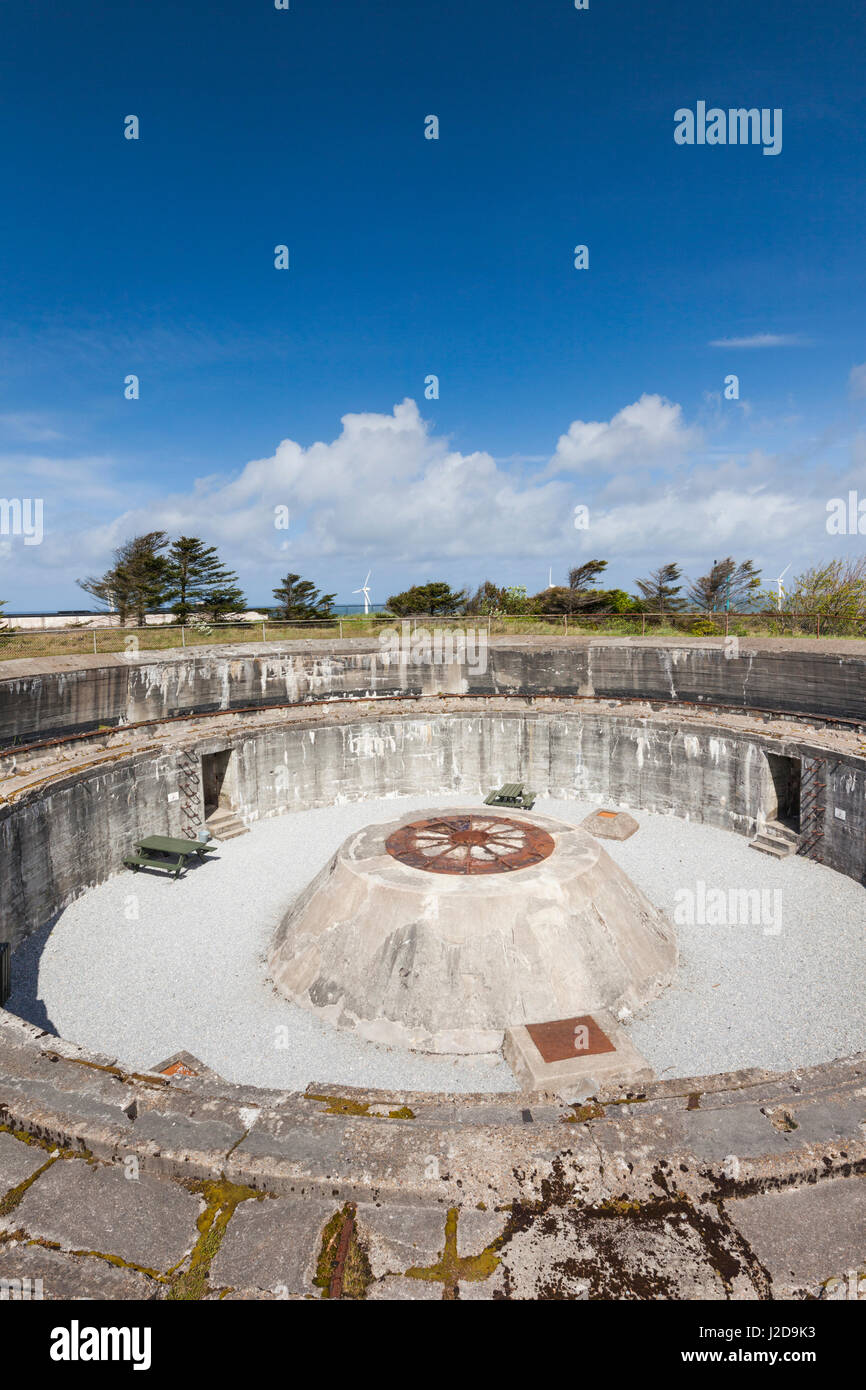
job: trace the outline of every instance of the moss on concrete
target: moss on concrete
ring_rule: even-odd
[[[411,1120],[416,1118],[415,1113],[409,1107],[404,1105],[389,1111],[387,1115],[380,1114],[370,1110],[370,1106],[374,1102],[361,1102],[351,1098],[319,1094],[306,1093],[305,1098],[326,1103],[325,1114],[344,1115],[377,1119],[394,1119]]]
[[[563,1123],[569,1124],[580,1123],[585,1123],[590,1120],[604,1117],[605,1111],[604,1106],[594,1103],[573,1106],[574,1114],[562,1117]]]
[[[229,1223],[238,1205],[245,1200],[264,1200],[267,1194],[230,1182],[223,1177],[218,1181],[192,1181],[184,1184],[189,1190],[203,1197],[205,1205],[197,1220],[198,1237],[192,1252],[187,1269],[173,1278],[167,1299],[177,1301],[199,1301],[210,1291],[208,1282],[211,1264],[219,1249]]]
[[[352,1203],[346,1203],[343,1208],[335,1213],[323,1229],[321,1249],[313,1282],[321,1291],[321,1298],[328,1299],[334,1296],[334,1281],[338,1271],[341,1247],[344,1247],[339,1299],[358,1301],[365,1299],[369,1286],[374,1280],[367,1252],[358,1234],[355,1218],[356,1209]],[[347,1223],[351,1224],[346,1240]]]
[[[459,1207],[451,1207],[446,1216],[444,1247],[438,1261],[430,1267],[413,1267],[406,1271],[406,1277],[430,1282],[441,1283],[443,1287],[443,1301],[455,1301],[459,1295],[459,1283],[465,1281],[474,1282],[483,1281],[490,1277],[500,1263],[498,1253],[505,1235],[501,1235],[477,1255],[464,1257],[458,1255],[457,1238],[459,1215]]]

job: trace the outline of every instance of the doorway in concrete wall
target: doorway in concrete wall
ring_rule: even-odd
[[[202,779],[205,817],[205,821],[221,807],[228,808],[232,805],[224,787],[232,753],[231,749],[209,754],[202,754]]]
[[[800,759],[771,753],[767,753],[776,802],[775,817],[769,807],[768,819],[774,819],[795,832],[800,832],[800,808],[801,766]]]

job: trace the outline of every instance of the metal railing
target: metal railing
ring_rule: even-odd
[[[494,635],[586,635],[595,632],[629,636],[739,636],[866,637],[866,613],[837,618],[815,613],[756,612],[592,613],[577,611],[566,614],[413,615],[407,618],[381,614],[334,616],[328,619],[281,620],[267,619],[192,624],[157,624],[133,628],[79,625],[69,628],[26,632],[0,626],[0,660],[114,653],[134,658],[140,652],[228,644],[301,640],[322,641],[355,637],[375,637],[385,629],[402,631],[405,622],[413,633],[426,626]]]

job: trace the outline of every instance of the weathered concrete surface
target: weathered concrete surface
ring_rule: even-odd
[[[0,1136],[26,1151],[8,1189],[0,1179],[0,1297],[309,1299],[327,1296],[341,1222],[351,1218],[351,1274],[341,1296],[364,1299],[681,1299],[866,1298],[862,1191],[866,1169],[866,1057],[784,1076],[755,1072],[648,1084],[637,1091],[601,1088],[587,1104],[569,1105],[535,1094],[477,1097],[321,1090],[302,1095],[225,1086],[214,1078],[167,1083],[154,1076],[133,1077],[0,1013]],[[93,1075],[117,1089],[130,1126],[121,1134],[90,1111]],[[45,1065],[54,1071],[55,1111],[31,1110],[26,1084]],[[151,1147],[156,1116],[166,1140],[157,1157]],[[207,1172],[192,1179],[187,1157],[192,1148]],[[188,1130],[197,1124],[202,1134],[191,1145]],[[45,1161],[33,1169],[34,1149]]]
[[[236,647],[82,658],[72,667],[67,661],[5,662],[0,670],[0,746],[110,725],[160,719],[185,713],[330,699],[442,694],[568,695],[708,702],[751,708],[817,714],[866,721],[866,655],[863,643],[827,644],[805,641],[775,644],[764,639],[741,639],[735,651],[721,639],[582,639],[537,641],[494,640],[484,650],[439,662],[397,660],[374,643],[335,643],[313,650],[310,644]]]
[[[10,1134],[0,1131],[0,1191],[6,1192],[29,1179],[50,1160],[49,1155],[38,1146],[23,1143]]]
[[[286,996],[336,1025],[378,1043],[434,1052],[477,1053],[498,1051],[506,1027],[589,1013],[601,1008],[639,1010],[673,980],[677,956],[675,930],[590,835],[578,828],[536,813],[498,811],[478,806],[449,809],[448,819],[471,816],[518,836],[520,826],[536,827],[550,836],[555,848],[544,861],[509,872],[469,876],[433,873],[404,864],[387,852],[385,843],[403,827],[442,815],[436,811],[417,811],[382,825],[370,826],[350,836],[290,909],[274,936],[267,962],[276,987]]]
[[[245,1201],[236,1211],[211,1267],[211,1282],[217,1287],[231,1287],[270,1293],[278,1297],[310,1295],[316,1291],[314,1283],[323,1230],[337,1209],[334,1200],[296,1199],[287,1198],[282,1200]]]
[[[180,1263],[192,1247],[195,1222],[202,1206],[198,1198],[178,1185],[162,1183],[147,1175],[128,1176],[123,1166],[103,1166],[66,1159],[53,1164],[27,1190],[13,1210],[0,1219],[0,1238],[24,1228],[33,1238],[69,1251],[102,1251],[117,1255],[126,1264],[140,1269],[166,1272]]]
[[[81,1300],[92,1301],[153,1300],[159,1298],[162,1291],[161,1286],[145,1274],[125,1268],[97,1254],[76,1255],[55,1250],[41,1244],[31,1243],[26,1238],[19,1241],[12,1240],[0,1244],[0,1299],[34,1301]]]
[[[866,1178],[853,1181],[840,1180],[735,1200],[726,1204],[730,1221],[750,1247],[770,1276],[776,1298],[796,1297],[804,1288],[817,1298],[828,1278],[827,1270],[832,1266],[835,1278],[844,1279],[849,1271],[866,1272]]]

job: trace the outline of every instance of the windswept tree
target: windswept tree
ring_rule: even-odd
[[[668,563],[651,572],[647,578],[635,580],[648,612],[654,613],[672,613],[682,611],[686,603],[685,597],[680,597],[682,586],[676,582],[682,578],[681,568],[675,563]]]
[[[751,559],[738,563],[729,557],[721,562],[715,561],[708,574],[691,583],[688,590],[688,597],[694,607],[703,612],[715,612],[727,609],[736,612],[753,605],[760,596],[760,571],[756,570]]]
[[[131,614],[139,627],[144,625],[147,612],[162,606],[170,593],[169,564],[163,552],[168,544],[168,537],[164,531],[153,531],[126,541],[114,551],[114,565],[100,577],[76,581],[81,588],[109,608],[118,612],[121,622],[125,624]]]
[[[842,632],[851,628],[861,629],[866,615],[866,556],[842,557],[805,571],[794,578],[783,593],[781,607],[782,614],[800,614],[821,618],[822,632]],[[778,590],[766,590],[763,596],[766,608],[775,611],[778,607]]]
[[[181,623],[186,623],[191,614],[200,613],[217,622],[228,613],[241,611],[245,605],[244,595],[238,584],[237,575],[222,564],[215,547],[206,545],[200,538],[182,536],[172,542],[168,552],[168,582],[174,611]]]
[[[332,617],[334,594],[321,594],[311,581],[305,580],[298,574],[289,573],[273,591],[278,606],[272,611],[273,617],[293,620],[314,619],[327,619]]]
[[[539,592],[531,601],[532,611],[536,614],[568,615],[618,613],[635,611],[635,601],[629,594],[620,589],[603,590],[594,588],[577,590],[564,586],[553,586]]]
[[[430,615],[436,616],[456,613],[461,611],[466,601],[466,594],[464,590],[453,591],[447,582],[435,581],[422,585],[417,585],[387,599],[387,607],[395,616]]]
[[[599,577],[608,566],[608,561],[593,559],[570,569],[568,587],[577,595],[591,595],[598,581]],[[586,603],[579,603],[577,607],[586,606]],[[585,601],[591,603],[591,597]]]
[[[532,596],[530,600],[531,612],[536,615],[553,614],[558,615],[574,613],[576,606],[575,601],[576,597],[575,592],[569,586],[549,586],[549,587]]]

